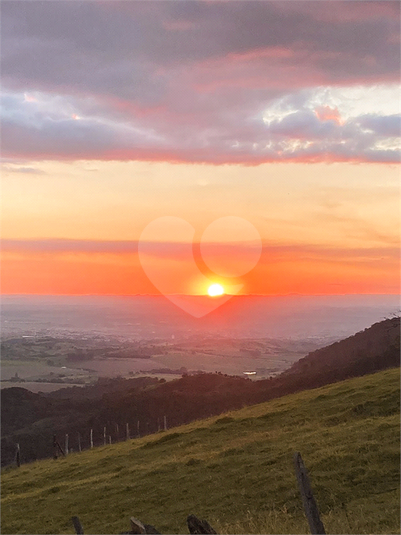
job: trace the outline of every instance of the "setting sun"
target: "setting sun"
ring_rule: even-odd
[[[214,283],[216,284],[212,284],[208,289],[208,295],[212,297],[219,296],[224,294],[224,289],[220,284]]]

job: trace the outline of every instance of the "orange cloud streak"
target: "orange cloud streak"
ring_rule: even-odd
[[[3,253],[2,272],[2,294],[97,294],[102,295],[155,294],[159,293],[146,276],[136,254],[107,254],[109,253],[49,255],[12,253]],[[320,257],[301,256],[292,251],[284,255],[263,255],[262,260],[252,271],[240,278],[226,280],[218,279],[223,284],[244,284],[242,294],[286,294],[290,293],[311,294],[336,294],[359,293],[397,294],[400,290],[399,275],[400,261],[396,255],[388,255],[378,259],[371,257],[356,259],[339,254],[338,258],[333,257],[333,252],[325,255],[324,250]],[[196,286],[189,276],[191,271],[189,267],[172,259],[165,259],[166,271],[166,283],[170,293],[189,293],[196,292]],[[174,265],[175,261],[177,270],[167,268]]]

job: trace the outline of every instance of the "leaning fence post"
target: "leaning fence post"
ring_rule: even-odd
[[[58,441],[57,440],[56,435],[53,435],[53,441],[54,455],[54,459],[57,459],[58,457],[58,452],[60,452],[65,458],[65,454]]]
[[[133,517],[130,518],[131,528],[131,533],[138,534],[146,534],[146,529],[143,523],[137,519]]]
[[[16,445],[16,463],[17,467],[20,467],[20,446],[18,442]]]
[[[56,436],[57,435],[53,435],[53,458],[56,460],[58,457],[58,452]]]
[[[84,530],[82,525],[80,521],[78,516],[73,516],[71,520],[72,520],[75,530],[76,534],[78,535],[82,535],[84,534]]]
[[[192,514],[187,517],[187,524],[191,535],[192,534],[216,534],[216,531],[210,525],[206,520],[202,520],[198,519],[195,515]]]
[[[311,534],[315,535],[320,534],[326,534],[324,526],[320,518],[318,508],[315,500],[313,496],[307,472],[300,453],[296,452],[294,455],[294,461],[295,471],[303,503],[305,513],[309,526]]]

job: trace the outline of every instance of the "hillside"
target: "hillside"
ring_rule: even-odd
[[[124,437],[125,424],[129,423],[132,435],[136,436],[139,422],[139,432],[141,436],[157,432],[166,415],[169,427],[185,424],[195,420],[279,397],[291,393],[318,387],[344,379],[399,365],[399,332],[400,318],[392,318],[376,324],[362,332],[306,356],[286,372],[273,379],[254,382],[242,377],[226,376],[222,374],[204,374],[189,376],[166,383],[153,378],[140,378],[128,380],[115,379],[101,382],[94,387],[64,389],[61,397],[56,393],[49,395],[34,394],[22,388],[3,389],[1,393],[2,436],[2,466],[11,463],[15,454],[15,442],[20,443],[22,462],[52,456],[52,437],[55,432],[61,441],[67,432],[70,438],[70,447],[77,449],[78,432],[82,436],[82,448],[89,448],[89,429],[93,428],[95,445],[103,444],[103,429],[105,425],[114,443]]]
[[[70,455],[65,459],[43,461],[2,471],[2,533],[74,533],[70,517],[78,514],[87,533],[119,533],[127,529],[130,515],[155,525],[162,533],[186,533],[185,518],[191,513],[207,519],[219,533],[307,533],[307,528],[292,466],[293,451],[300,451],[310,474],[313,488],[327,533],[400,533],[399,485],[400,481],[399,431],[400,378],[398,369],[389,369],[375,374],[288,396],[147,437]]]
[[[357,371],[361,374],[370,373],[382,367],[399,365],[400,355],[400,318],[396,317],[375,324],[368,328],[352,336],[312,352],[297,362],[282,375],[308,373],[318,374],[345,368]]]

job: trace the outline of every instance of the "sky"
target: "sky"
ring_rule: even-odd
[[[268,1],[150,0],[145,1],[3,0],[1,7],[2,285],[2,294],[206,294],[208,283],[221,283],[229,294],[399,294],[400,168],[400,5],[398,1]]]

